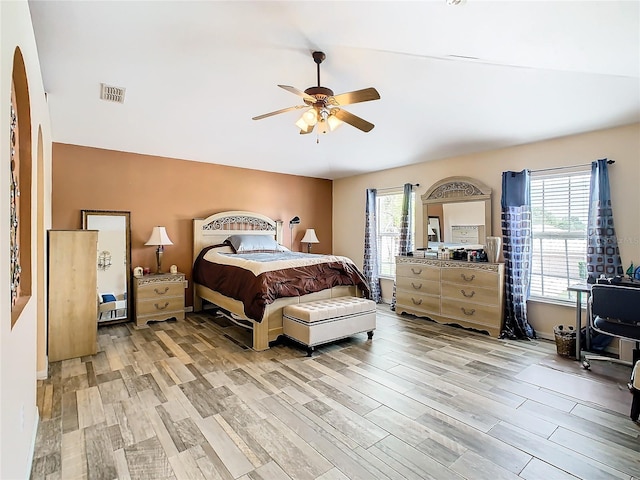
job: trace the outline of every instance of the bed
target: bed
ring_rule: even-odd
[[[244,211],[230,211],[214,214],[204,219],[193,219],[193,273],[194,311],[202,311],[204,302],[209,302],[229,315],[236,323],[252,330],[254,350],[264,350],[283,333],[282,309],[289,305],[330,298],[348,296],[369,297],[369,291],[365,279],[352,261],[345,257],[292,253],[280,246],[275,254],[279,263],[268,263],[265,252],[259,251],[254,257],[252,249],[245,252],[224,244],[230,237],[237,242],[281,245],[283,222],[257,213]],[[270,292],[250,293],[246,291],[229,291],[229,282],[221,281],[222,275],[227,275],[227,279],[237,279],[237,283],[242,283],[241,276],[246,279],[248,288],[258,276],[263,280],[259,283]],[[279,275],[265,280],[263,275]],[[313,278],[319,282],[310,284],[308,278]],[[298,259],[303,263],[293,268]],[[332,278],[324,278],[325,273]]]

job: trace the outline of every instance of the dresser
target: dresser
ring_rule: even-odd
[[[98,318],[97,279],[97,250],[98,232],[94,230],[48,230],[48,357],[50,362],[91,355],[97,353],[97,322]]]
[[[503,324],[504,296],[504,264],[435,259],[403,256],[398,256],[396,260],[396,313],[406,313],[429,318],[437,322],[454,324],[486,332],[495,337],[500,335]]]
[[[184,273],[152,274],[134,278],[134,298],[135,318],[137,326],[144,326],[150,321],[160,321],[172,318],[179,319],[184,319],[186,282]]]

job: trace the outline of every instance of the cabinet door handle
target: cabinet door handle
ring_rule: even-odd
[[[475,276],[475,274],[473,274],[469,277],[465,277],[467,276],[463,273],[460,274],[460,275],[464,281],[470,282],[474,280]]]
[[[154,304],[157,310],[163,310],[167,308],[169,306],[169,302],[165,302],[164,306],[159,306],[159,304],[157,303]]]
[[[462,311],[464,315],[471,316],[475,313],[475,309],[471,309],[468,311],[463,307],[461,307],[461,311]]]
[[[465,290],[461,289],[460,291],[463,295],[463,296],[467,298],[471,298],[475,295],[475,291],[471,291],[471,293],[469,294],[466,293]]]
[[[422,301],[422,299],[418,299],[418,301],[416,301],[416,299],[412,297],[411,299],[414,305],[421,305]]]
[[[421,268],[419,269],[417,269],[413,267],[411,267],[411,270],[414,275],[418,275],[421,274],[422,270]]]
[[[412,282],[411,284],[414,289],[419,290],[422,288],[422,283],[421,283],[418,285],[417,285]]]
[[[164,291],[161,291],[157,289],[159,288],[154,288],[154,292],[159,295],[162,295],[167,293],[169,289],[169,287],[165,287]]]

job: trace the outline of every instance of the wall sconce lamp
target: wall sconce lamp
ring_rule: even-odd
[[[157,272],[158,274],[162,273],[161,269],[161,265],[163,253],[164,245],[173,245],[173,242],[169,238],[167,234],[166,230],[164,226],[155,226],[148,241],[144,245],[150,245],[157,246],[156,254],[157,268]]]
[[[112,264],[112,260],[111,255],[109,251],[103,251],[99,253],[98,258],[98,265],[97,265],[99,270],[107,270]]]
[[[313,228],[309,229],[306,229],[305,236],[301,239],[301,243],[307,243],[308,251],[308,253],[311,253],[311,244],[314,243],[319,243],[319,241]]]
[[[293,241],[292,243],[293,235],[293,230],[294,226],[300,224],[301,220],[298,216],[296,216],[291,219],[289,223],[290,233],[290,247],[292,251],[293,249]]]

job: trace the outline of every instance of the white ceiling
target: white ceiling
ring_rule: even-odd
[[[539,2],[467,0],[455,7],[444,1],[286,1],[29,1],[52,121],[53,141],[330,179],[627,124],[640,121],[640,1],[565,1]],[[321,67],[321,83],[337,94],[374,86],[382,99],[348,106],[344,109],[375,124],[375,128],[366,134],[347,124],[325,135],[299,135],[294,123],[301,114],[296,110],[254,122],[251,117],[302,103],[300,98],[276,86],[280,83],[302,89],[316,85],[316,66],[310,54],[317,49],[328,55]],[[127,88],[124,105],[99,100],[100,83]]]

